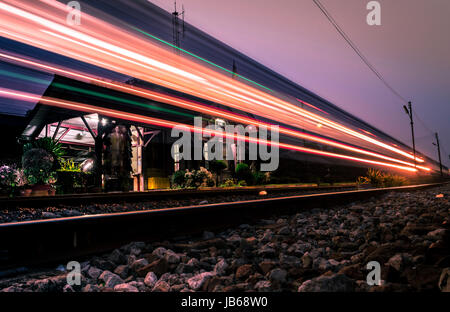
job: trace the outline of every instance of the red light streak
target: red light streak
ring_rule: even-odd
[[[34,95],[13,91],[8,91],[4,89],[0,89],[0,95],[21,99],[33,101],[38,101],[43,104],[63,108],[92,113],[98,113],[110,117],[149,124],[166,128],[183,127],[187,128],[192,132],[198,132],[205,133],[216,136],[221,136],[225,138],[231,138],[248,142],[253,142],[259,144],[274,145],[284,149],[292,150],[324,156],[350,160],[354,161],[404,170],[416,173],[417,169],[403,166],[346,155],[322,151],[284,143],[275,143],[265,140],[248,137],[236,134],[225,133],[218,131],[207,129],[199,129],[193,126],[146,116],[139,115],[90,105],[76,102],[66,101]]]

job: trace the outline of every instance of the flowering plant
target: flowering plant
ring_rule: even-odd
[[[199,170],[191,170],[193,171],[186,170],[185,177],[185,183],[186,187],[194,187],[194,188],[210,186],[214,186],[214,181],[212,173],[207,170],[206,168],[202,167],[201,166]]]
[[[4,165],[3,164],[0,168],[0,188],[3,190],[8,190],[15,187],[16,185],[16,170],[14,166]]]
[[[173,187],[190,188],[196,188],[201,187],[214,186],[213,174],[203,167],[198,170],[180,170],[175,172],[172,176],[172,183]]]
[[[15,173],[16,177],[15,184],[16,182],[16,186],[21,187],[22,187],[28,184],[28,180],[26,175],[24,171],[24,169],[20,168],[21,169],[16,169]]]

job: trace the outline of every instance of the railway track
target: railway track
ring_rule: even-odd
[[[443,183],[434,183],[411,186],[347,191],[268,198],[240,201],[141,211],[101,214],[0,224],[0,269],[4,270],[9,268],[56,263],[73,260],[88,255],[107,251],[132,241],[142,241],[162,240],[181,235],[195,235],[207,230],[217,230],[245,223],[250,223],[257,219],[282,214],[289,214],[316,207],[327,207],[367,199],[394,191],[399,192],[419,190],[440,185]]]
[[[121,192],[99,193],[76,194],[70,195],[42,196],[20,197],[10,198],[8,197],[0,198],[0,209],[14,209],[19,207],[36,208],[52,206],[59,206],[63,205],[70,206],[93,204],[122,203],[125,202],[130,203],[165,199],[169,197],[174,199],[181,198],[208,198],[220,195],[254,195],[263,189],[271,193],[269,194],[277,194],[285,192],[302,192],[336,190],[353,188],[357,185],[353,183],[349,183],[344,185],[330,186],[261,186],[233,188],[210,188],[204,189],[158,190],[142,192]]]

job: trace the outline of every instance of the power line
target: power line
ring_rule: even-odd
[[[381,74],[369,61],[363,54],[352,40],[348,36],[344,31],[338,24],[332,16],[327,10],[321,3],[320,0],[312,0],[316,5],[322,12],[329,21],[336,29],[339,33],[361,59],[388,89],[403,102],[405,103],[409,102],[387,82]],[[424,128],[428,131],[434,135],[435,131],[431,130],[419,116],[413,111],[415,117]]]
[[[425,124],[425,122],[418,116],[419,115],[414,112],[416,111],[413,111],[413,115],[415,116],[416,120],[418,120],[421,125],[429,132],[433,134],[436,132],[432,130]]]
[[[369,61],[362,53],[358,48],[337,23],[331,15],[326,9],[320,2],[319,0],[312,0],[316,5],[323,13],[330,22],[336,29],[339,33],[355,52],[361,59],[369,68],[390,91],[399,98],[402,102],[407,103],[408,101],[395,90],[384,78],[381,74]]]

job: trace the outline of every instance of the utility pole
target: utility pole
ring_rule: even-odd
[[[438,134],[436,131],[435,135],[436,139],[436,143],[433,143],[433,145],[437,146],[438,152],[439,161],[440,167],[440,173],[441,177],[443,176],[442,165],[441,159],[440,146]]]
[[[416,169],[416,156],[415,141],[414,130],[413,115],[411,101],[408,102],[408,107],[405,105],[403,105],[403,107],[407,115],[409,116],[410,120],[411,129],[412,137],[413,150],[414,162],[414,166]]]

